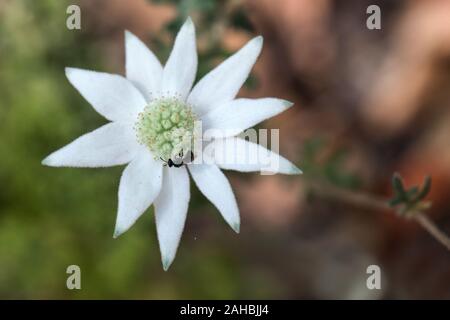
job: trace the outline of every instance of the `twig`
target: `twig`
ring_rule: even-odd
[[[436,226],[436,224],[429,219],[429,217],[424,214],[426,209],[417,210],[407,215],[401,215],[393,208],[389,205],[388,201],[380,197],[371,194],[349,190],[339,188],[328,183],[321,182],[310,180],[308,180],[308,186],[313,190],[315,195],[328,198],[337,201],[346,203],[357,207],[375,211],[383,211],[388,210],[398,214],[396,215],[406,218],[413,219],[433,237],[450,251],[450,238]]]
[[[450,240],[448,236],[443,232],[430,220],[428,216],[424,215],[422,212],[418,212],[412,217],[438,241],[443,245],[450,251]]]

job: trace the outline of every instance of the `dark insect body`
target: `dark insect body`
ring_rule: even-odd
[[[194,155],[192,151],[189,151],[184,157],[183,150],[181,150],[181,151],[178,155],[178,157],[174,158],[174,160],[173,161],[170,157],[167,161],[161,158],[160,159],[165,163],[164,165],[169,167],[173,167],[177,168],[181,167],[186,164],[191,163],[194,159]]]

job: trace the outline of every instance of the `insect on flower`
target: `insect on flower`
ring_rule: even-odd
[[[164,166],[174,167],[178,168],[184,165],[191,163],[194,159],[194,153],[191,151],[190,151],[185,155],[183,155],[183,151],[182,149],[175,159],[173,161],[170,157],[167,161],[163,159],[160,156],[160,159],[164,162],[165,162]]]

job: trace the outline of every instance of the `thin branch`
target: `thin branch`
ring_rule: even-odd
[[[450,240],[448,236],[443,232],[430,220],[428,216],[424,215],[423,212],[418,212],[412,217],[438,241],[443,245],[450,251]]]
[[[433,237],[450,251],[450,238],[436,226],[436,224],[429,219],[429,217],[425,215],[426,208],[421,210],[413,212],[406,216],[397,214],[398,212],[388,204],[387,200],[371,194],[344,189],[335,186],[328,183],[320,182],[308,179],[307,184],[314,192],[315,195],[325,198],[349,204],[356,207],[373,211],[384,211],[388,210],[395,213],[399,216],[415,220],[423,228]]]

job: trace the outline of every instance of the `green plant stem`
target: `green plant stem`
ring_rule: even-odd
[[[344,203],[363,209],[374,211],[390,211],[395,213],[399,213],[394,208],[390,207],[387,200],[372,194],[361,192],[344,189],[335,186],[328,183],[311,180],[308,179],[307,184],[314,195],[336,201]],[[435,224],[425,213],[425,209],[405,215],[395,214],[398,216],[408,219],[414,220],[449,251],[450,251],[450,238],[442,231]]]

